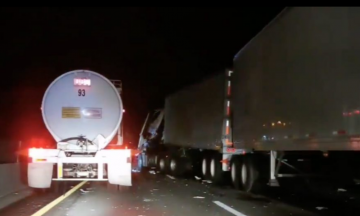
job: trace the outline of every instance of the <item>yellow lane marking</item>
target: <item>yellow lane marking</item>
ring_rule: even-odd
[[[30,216],[41,216],[43,215],[50,210],[55,206],[72,194],[77,190],[81,188],[83,185],[87,183],[87,181],[83,181],[64,194],[45,206],[41,209],[35,213]]]

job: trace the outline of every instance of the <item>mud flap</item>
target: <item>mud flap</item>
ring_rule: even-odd
[[[34,188],[50,188],[51,186],[53,171],[54,164],[52,163],[29,163],[28,166],[28,183],[29,187]]]
[[[131,154],[131,150],[111,150],[111,157],[109,154],[108,169],[108,180],[110,184],[114,184],[122,186],[132,186],[132,175]]]

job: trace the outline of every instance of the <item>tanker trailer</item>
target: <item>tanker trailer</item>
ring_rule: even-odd
[[[131,150],[127,149],[110,149],[106,148],[117,133],[121,124],[123,112],[123,106],[119,91],[107,78],[95,72],[87,70],[75,70],[66,73],[54,80],[47,89],[43,97],[41,109],[43,119],[46,127],[56,142],[56,149],[40,148],[29,148],[28,181],[29,186],[33,188],[50,188],[52,180],[59,181],[107,181],[111,184],[126,186],[131,186]]]

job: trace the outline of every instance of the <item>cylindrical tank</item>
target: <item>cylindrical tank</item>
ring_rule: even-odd
[[[95,72],[87,70],[75,70],[63,74],[53,81],[47,89],[44,95],[41,109],[44,122],[47,128],[57,142],[66,139],[82,136],[91,141],[93,141],[100,133],[106,140],[100,148],[104,148],[110,142],[117,132],[121,122],[123,113],[123,107],[121,98],[115,86],[105,77]]]

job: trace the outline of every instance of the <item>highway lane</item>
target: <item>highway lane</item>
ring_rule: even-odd
[[[14,198],[14,196],[20,196],[22,192],[12,194],[13,198],[9,197],[8,200],[0,199],[0,206],[5,200],[8,205],[9,200],[13,199],[13,203],[9,205],[4,208],[0,209],[0,216],[27,216],[31,215],[39,210],[45,206],[52,201],[61,196],[67,191],[69,190],[80,182],[53,182],[51,189],[41,190],[33,190],[31,193],[31,189],[27,190],[26,189],[26,193],[30,193],[30,195],[20,200]]]
[[[122,187],[118,188],[105,182],[90,182],[84,185],[82,189],[77,191],[45,214],[47,216],[86,216],[90,215],[99,216],[127,215],[132,216],[158,216],[162,215],[167,216],[206,216],[212,215],[227,216],[265,216],[272,215],[283,216],[287,215],[300,216],[309,216],[313,214],[300,209],[291,207],[260,197],[250,197],[246,195],[239,195],[237,191],[218,188],[206,183],[202,183],[191,180],[183,179],[176,179],[170,176],[146,173],[140,174],[136,173],[134,176],[134,187]],[[75,183],[73,182],[66,185],[62,184],[58,190],[54,186],[49,193],[38,194],[29,199],[24,200],[0,212],[0,216],[21,216],[30,215],[38,210],[62,194],[65,187],[68,191]]]
[[[257,200],[239,200],[232,197],[225,197],[212,189],[208,185],[182,179],[175,179],[164,176],[147,174],[145,175],[136,176],[135,186],[128,188],[122,188],[118,191],[116,187],[110,186],[106,183],[100,183],[92,182],[87,185],[88,189],[85,193],[79,192],[70,197],[50,211],[45,215],[50,216],[71,215],[76,216],[88,215],[101,216],[123,215],[136,216],[142,215],[151,216],[157,216],[161,215],[168,216],[181,216],[185,215],[190,216],[215,215],[223,216],[239,215],[237,216],[252,215],[312,215],[303,211],[297,210],[266,201],[262,202]]]
[[[134,186],[129,188],[125,187],[118,188],[103,182],[89,182],[82,188],[57,205],[45,215],[97,215],[101,216],[124,215],[135,216],[142,215],[184,215],[188,216],[195,215],[219,215],[258,216],[277,215],[281,216],[290,215],[301,216],[316,215],[305,210],[310,210],[319,215],[359,215],[360,184],[356,184],[351,188],[329,190],[323,183],[314,186],[317,191],[324,187],[325,195],[319,196],[309,193],[299,194],[308,190],[299,184],[293,184],[293,188],[297,188],[297,192],[293,190],[280,190],[280,193],[268,192],[267,197],[245,194],[226,186],[221,187],[193,179],[179,179],[146,171],[140,174],[135,172],[133,176]],[[39,191],[28,197],[0,210],[0,216],[24,216],[31,215],[69,190],[80,182],[53,182],[53,187],[46,192]],[[326,207],[328,210],[317,210],[316,207]],[[2,202],[0,198],[0,207]]]
[[[29,190],[25,191],[28,193],[28,191],[32,194],[20,200],[12,198],[15,200],[19,200],[11,204],[0,210],[0,216],[27,216],[31,215],[36,212],[49,203],[53,200],[64,194],[65,192],[69,190],[79,182],[53,182],[52,187],[46,190],[33,190],[33,193]],[[9,200],[0,199],[0,206],[5,200],[8,205]],[[16,196],[21,195],[22,191],[18,193],[15,193],[11,196]]]

